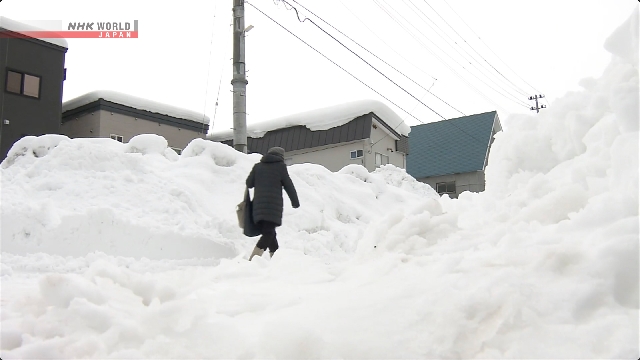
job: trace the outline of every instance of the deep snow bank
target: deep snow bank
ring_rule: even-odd
[[[258,154],[244,155],[223,144],[197,139],[190,143],[179,156],[168,147],[165,138],[148,134],[135,137],[126,145],[109,139],[71,139],[58,135],[23,138],[14,145],[2,166],[3,212],[2,243],[3,251],[18,254],[44,252],[52,254],[81,256],[96,250],[112,255],[168,259],[233,257],[246,251],[252,241],[241,234],[235,215],[235,207],[242,197],[245,180],[253,164],[261,159]],[[337,248],[344,254],[352,254],[365,226],[377,218],[377,214],[417,203],[424,197],[436,198],[437,194],[428,186],[412,179],[402,170],[389,165],[370,175],[362,166],[349,166],[339,173],[333,173],[318,165],[306,164],[289,167],[303,206],[295,211],[287,204],[284,225],[281,229],[281,242],[291,240],[293,247],[307,252],[327,255]]]

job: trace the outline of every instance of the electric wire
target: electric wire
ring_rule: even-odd
[[[541,93],[541,92],[534,87],[521,77],[505,62],[483,41],[480,37],[464,20],[448,3],[446,0],[444,0],[445,3],[460,19],[474,34],[485,46],[492,53],[508,68],[521,80],[530,87],[536,91],[534,92]],[[499,72],[504,78],[504,74],[503,76],[498,70],[498,74]],[[426,3],[426,0],[422,0],[425,1]]]
[[[217,110],[219,103],[219,101],[221,86],[222,79],[226,63],[224,60],[224,58],[226,54],[222,51],[222,61],[221,59],[222,66],[220,72],[219,83],[217,93],[216,101],[214,109],[213,123],[215,124],[216,114],[217,114]],[[232,22],[229,26],[229,34],[233,25]]]
[[[387,4],[385,0],[380,0],[388,6],[401,18],[407,23],[415,29],[426,39],[432,43],[436,48],[446,55],[465,70],[479,81],[492,90],[501,95],[507,99],[514,102],[520,106],[529,107],[526,103],[520,102],[517,100],[512,99],[507,95],[488,84],[482,79],[468,69],[463,65],[456,59],[444,50],[434,42],[418,28],[413,24],[409,21],[400,13],[395,9]],[[374,2],[378,3],[376,0]]]
[[[384,12],[395,22],[411,36],[426,50],[434,56],[438,60],[448,68],[455,75],[464,83],[468,86],[479,95],[484,98],[489,102],[502,110],[506,112],[506,110],[496,103],[477,88],[466,79],[454,69],[445,61],[439,56],[430,49],[414,34],[408,29],[399,21],[384,7],[377,2],[377,0],[373,0],[376,5]]]
[[[340,41],[330,34],[323,29],[311,19],[310,19],[306,17],[302,20],[300,19],[300,15],[298,11],[294,6],[290,4],[285,0],[279,0],[282,1],[285,5],[289,5],[295,12],[299,22],[303,23],[307,20],[313,24],[318,28],[328,35],[343,46],[346,47],[345,45],[340,42]],[[453,126],[462,132],[476,141],[483,143],[475,137],[456,125],[452,123]],[[430,108],[419,99],[405,90],[405,91],[420,103],[422,104],[428,108],[432,111],[434,111]],[[347,49],[353,53],[370,66],[374,67],[357,54],[354,53],[351,49],[347,48]],[[394,129],[394,132],[402,123],[403,125],[404,121],[401,121]],[[443,116],[437,113],[435,114],[437,114],[445,120],[447,119],[443,117]],[[410,113],[403,109],[407,114],[412,114]],[[380,139],[380,140],[375,143],[379,143],[382,139]],[[390,78],[389,80],[395,84]],[[424,124],[425,123],[419,120],[417,121],[419,121]],[[384,76],[388,78],[387,76],[381,73]],[[385,136],[384,135],[383,139],[387,137]],[[415,116],[411,115],[412,116],[415,118]],[[380,72],[379,69],[378,72]]]
[[[448,42],[444,35],[452,42],[458,46],[467,56],[466,56],[459,51],[457,47],[447,43],[450,47],[483,76],[487,80],[493,84],[498,88],[506,92],[506,95],[500,94],[526,107],[530,106],[518,97],[513,94],[512,93],[514,89],[508,89],[503,86],[511,87],[509,86],[511,85],[499,83],[493,79],[492,73],[482,66],[482,62],[480,62],[476,59],[466,49],[461,46],[452,38],[434,21],[419,7],[412,0],[408,0],[408,2],[413,8],[407,6],[437,34],[441,38],[446,42]],[[427,22],[423,20],[423,16],[437,28],[437,30]],[[402,1],[407,5],[407,0]],[[502,81],[502,78],[498,77],[497,79]],[[521,90],[515,89],[516,93]],[[526,96],[526,93],[520,93]],[[435,11],[436,10],[431,7]]]
[[[345,45],[339,40],[325,30],[311,19],[304,17],[304,19],[300,19],[300,15],[297,9],[285,0],[280,0],[285,4],[290,6],[295,12],[299,22],[303,23],[307,20],[331,38],[357,57],[392,83],[419,102],[424,106],[443,119],[447,119],[429,106],[416,97],[394,81],[371,64],[363,58],[358,54]]]
[[[421,88],[426,91],[451,108],[456,111],[464,115],[465,114],[448,103],[440,98],[424,87],[384,60],[363,46],[343,32],[332,25],[297,1],[295,0],[291,0],[313,15],[338,32],[367,52],[381,61],[388,66]]]
[[[424,124],[424,122],[413,115],[386,97],[369,85],[354,75],[318,50],[298,36],[289,30],[274,19],[258,8],[250,2],[245,1],[245,3],[249,5],[258,11],[266,17],[296,38],[312,49],[338,67],[356,80],[370,89],[383,98],[388,101],[395,106],[411,116],[419,122]]]
[[[379,40],[387,46],[391,50],[400,57],[419,71],[437,81],[438,79],[422,70],[421,68],[414,64],[400,53],[398,52],[391,46],[381,38],[361,19],[349,8],[346,6],[342,0],[338,0],[343,7],[348,11]]]
[[[344,71],[358,81],[406,113],[423,124],[425,123],[403,108],[396,104],[376,90],[371,87],[345,69],[341,66],[308,43],[279,23],[274,19],[265,13],[254,5],[250,3],[245,1],[245,3],[251,6],[275,23],[308,46]],[[453,123],[452,125],[456,128],[474,140],[480,143],[485,144],[475,137]],[[394,131],[402,124],[406,122],[403,119],[394,129]],[[297,15],[298,13],[297,9],[289,4],[296,12]],[[425,104],[418,99],[417,99],[420,103]],[[310,19],[307,19],[311,22],[314,22]],[[298,20],[301,22],[300,20],[298,16]],[[313,24],[317,26],[319,25]]]
[[[207,74],[207,79],[205,89],[205,94],[203,114],[202,124],[202,128],[201,132],[204,133],[205,129],[205,125],[206,109],[208,97],[209,81],[211,62],[212,47],[215,29],[215,23],[216,16],[217,2],[214,6],[214,12],[210,44]]]
[[[445,18],[440,15],[437,10],[432,7],[426,0],[423,0],[425,4],[427,4],[440,19],[451,28],[456,35],[462,39],[467,46],[474,52],[492,69],[508,82],[513,88],[515,90],[525,97],[529,97],[526,91],[505,76],[483,56],[461,35],[458,32]],[[473,57],[471,54],[470,54],[465,50],[466,53]],[[464,49],[461,45],[460,48],[464,50]],[[461,16],[456,13],[456,15]],[[447,6],[449,6],[448,3]]]
[[[487,60],[470,44],[466,40],[454,27],[450,25],[448,21],[441,16],[439,12],[425,0],[423,1],[447,26],[452,29],[457,36],[472,50],[487,64],[490,68],[494,70],[510,84],[504,84],[512,87],[516,91],[522,95],[528,97],[527,92],[522,89],[505,76],[499,71]],[[449,37],[453,42],[457,45],[468,55],[473,59],[477,61],[472,54],[471,54],[462,46],[456,41]],[[413,0],[409,0],[413,5],[415,7],[428,18],[428,17],[417,5],[413,4]],[[436,25],[442,31],[446,34],[446,32]],[[483,62],[478,61],[479,64],[483,64]],[[428,19],[435,24],[435,21]]]

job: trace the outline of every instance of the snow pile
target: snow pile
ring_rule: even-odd
[[[38,252],[62,255],[80,256],[92,251],[100,251],[116,256],[146,257],[155,259],[214,258],[234,256],[247,244],[236,224],[235,207],[242,198],[245,178],[260,155],[247,155],[239,153],[229,146],[201,139],[193,140],[179,156],[169,148],[164,137],[152,134],[141,134],[125,145],[111,139],[72,139],[57,135],[23,138],[14,145],[3,165],[3,207],[12,211],[3,211],[3,251],[20,254]],[[400,169],[388,166],[371,175],[362,167],[358,167],[359,177],[347,169],[341,174],[333,174],[322,166],[307,164],[293,167],[291,172],[305,207],[288,215],[292,224],[282,230],[284,234],[302,240],[296,244],[307,244],[328,256],[335,247],[347,254],[352,253],[363,228],[382,211],[421,201],[415,194],[436,198],[437,194],[427,185],[416,182]],[[318,232],[324,233],[320,240],[315,237]],[[411,191],[401,190],[408,186]]]
[[[313,131],[326,130],[343,125],[360,116],[372,112],[379,116],[384,122],[401,135],[407,136],[410,132],[410,128],[396,113],[383,103],[375,100],[361,100],[286,116],[266,121],[251,124],[247,126],[247,136],[254,138],[261,138],[269,131],[289,127],[301,125],[306,127]],[[214,131],[207,137],[213,140],[218,141],[228,140],[233,138],[233,130]]]
[[[203,114],[186,109],[180,108],[150,100],[110,90],[98,90],[80,96],[67,101],[62,104],[62,113],[72,110],[100,99],[127,106],[138,109],[160,114],[171,116],[176,118],[185,119],[200,123],[209,124],[211,119]]]
[[[281,248],[271,260],[268,255],[245,261],[256,240],[242,237],[233,210],[244,192],[244,179],[260,155],[244,155],[223,144],[196,139],[180,155],[165,151],[161,137],[141,136],[124,145],[109,139],[73,139],[44,136],[17,143],[2,167],[2,289],[0,355],[3,359],[30,358],[468,358],[639,358],[638,76],[638,12],[611,37],[606,45],[615,56],[601,78],[583,80],[584,91],[570,93],[535,117],[507,118],[491,150],[485,193],[462,193],[458,199],[438,198],[433,189],[412,179],[403,170],[387,165],[372,173],[352,164],[335,174],[317,165],[303,164],[288,167],[301,199],[301,207],[293,210],[286,199],[283,226],[277,230]]]

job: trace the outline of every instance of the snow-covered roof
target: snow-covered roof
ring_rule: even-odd
[[[374,113],[399,134],[407,136],[410,131],[410,127],[391,109],[383,103],[375,100],[361,100],[285,116],[267,121],[247,125],[247,137],[258,138],[262,137],[269,131],[294,126],[302,125],[308,128],[312,131],[322,130],[326,130],[343,125],[360,116],[372,112]],[[207,137],[213,140],[218,141],[227,140],[233,138],[233,130],[226,130],[218,132],[214,131]]]
[[[203,114],[186,109],[180,108],[154,101],[110,90],[99,90],[88,93],[67,101],[62,104],[62,113],[90,103],[100,99],[139,109],[170,116],[177,118],[185,119],[206,124],[210,124],[210,118]]]
[[[34,31],[46,31],[46,30],[33,26],[17,21],[4,17],[0,16],[0,28],[6,29],[14,32],[19,33]],[[65,38],[37,38],[40,40],[63,47],[68,49],[68,44]]]

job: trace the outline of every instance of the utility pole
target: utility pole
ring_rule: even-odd
[[[246,86],[248,83],[245,72],[245,44],[244,39],[245,35],[244,16],[244,0],[233,0],[233,71],[233,77],[231,83],[233,87],[233,124],[234,128],[233,147],[240,152],[247,153],[246,114]]]
[[[540,109],[546,108],[546,105],[539,105],[538,100],[539,99],[544,98],[544,95],[535,95],[529,97],[529,100],[535,100],[536,104],[536,105],[534,108],[533,106],[529,109],[534,110],[535,110],[538,114]]]

